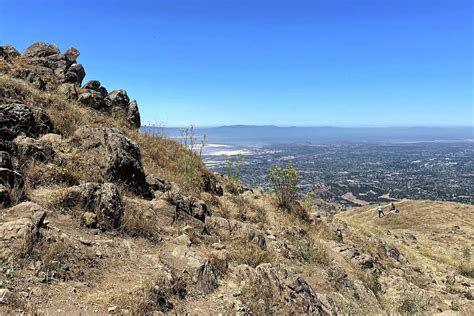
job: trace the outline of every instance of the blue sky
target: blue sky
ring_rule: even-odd
[[[86,67],[86,80],[99,79],[109,90],[125,88],[131,97],[138,100],[143,122],[171,126],[195,125],[204,126],[235,124],[321,126],[473,125],[472,77],[473,73],[473,9],[471,0],[402,0],[224,1],[144,1],[46,1],[0,0],[0,44],[9,43],[22,51],[35,41],[55,42],[62,51],[73,45],[81,51],[79,61]]]

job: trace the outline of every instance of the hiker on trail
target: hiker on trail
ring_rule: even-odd
[[[395,207],[394,203],[391,203],[391,205],[390,212],[399,213],[399,210]]]
[[[336,235],[341,242],[343,239],[343,237],[341,228],[338,227],[336,230]]]
[[[379,203],[377,207],[379,218],[385,215],[384,214],[384,213],[382,208],[380,204]]]

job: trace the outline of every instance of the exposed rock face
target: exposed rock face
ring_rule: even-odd
[[[136,128],[140,128],[141,124],[140,115],[138,107],[137,102],[136,100],[133,100],[129,103],[127,113],[127,120],[132,126]]]
[[[231,237],[239,239],[246,239],[249,241],[253,241],[262,246],[260,247],[265,248],[266,244],[265,238],[262,234],[255,230],[253,226],[247,223],[244,223],[237,220],[232,219],[228,219],[216,216],[211,216],[213,217],[209,217],[206,223],[210,228],[214,232],[218,235],[224,237],[222,238],[227,238]],[[263,241],[260,240],[263,239]]]
[[[195,277],[196,281],[199,285],[204,294],[208,294],[218,287],[218,277],[216,269],[213,265],[210,260],[207,260],[197,269]]]
[[[96,80],[89,80],[82,88],[82,89],[89,90],[97,91],[98,92],[105,98],[108,94],[106,88],[101,85],[100,81]]]
[[[105,178],[110,181],[120,183],[125,185],[129,191],[151,199],[153,194],[146,180],[146,177],[141,162],[141,156],[138,144],[127,137],[119,130],[114,128],[82,128],[77,131],[73,142],[84,154],[94,158],[94,168],[98,168]]]
[[[88,107],[102,112],[109,113],[120,111],[126,121],[135,128],[139,128],[141,124],[140,115],[136,100],[131,101],[125,90],[121,89],[108,93],[106,88],[101,86],[100,82],[96,80],[89,81],[80,89],[72,89],[70,88],[80,87],[86,74],[84,67],[76,61],[81,52],[71,46],[63,55],[56,45],[42,42],[37,42],[27,48],[22,55],[15,49],[9,45],[0,46],[0,57],[8,63],[10,63],[18,57],[23,56],[22,63],[12,68],[11,73],[12,77],[24,80],[30,83],[40,90],[49,90],[59,88],[60,91],[64,91],[67,99],[76,99],[81,103]]]
[[[321,301],[308,283],[300,276],[286,269],[282,268],[276,267],[269,263],[265,263],[258,266],[254,269],[247,265],[241,265],[236,268],[236,275],[249,284],[254,286],[257,284],[268,293],[263,294],[271,298],[272,305],[268,306],[269,312],[274,311],[288,310],[296,314],[327,315],[332,315],[334,312],[331,307],[326,305]]]
[[[209,209],[205,202],[196,199],[190,198],[185,196],[180,193],[172,193],[171,196],[171,203],[176,206],[176,214],[175,221],[183,217],[183,214],[187,214],[187,215],[195,218],[205,223],[205,218],[211,214]]]
[[[6,214],[7,221],[0,223],[0,259],[7,260],[10,256],[27,253],[31,250],[35,242],[41,237],[39,229],[43,226],[46,215],[46,211],[37,204],[30,202],[25,202],[4,211],[4,217]]]
[[[72,64],[69,68],[65,74],[64,82],[73,83],[77,85],[78,86],[80,86],[86,74],[84,69],[82,65],[80,64]]]
[[[221,185],[218,181],[215,175],[209,173],[204,176],[204,191],[210,193],[220,196],[224,195],[223,194],[223,189]]]
[[[84,213],[81,219],[84,225],[93,228],[97,225],[100,228],[104,230],[117,228],[120,226],[123,213],[123,206],[121,196],[116,186],[111,183],[97,184],[99,183],[87,183],[80,185],[71,187],[67,189],[63,202],[64,206],[67,207],[76,208]]]
[[[26,105],[22,104],[0,104],[0,136],[5,139],[10,140],[14,139],[17,136],[22,133],[29,136],[37,134],[38,132],[33,114],[33,113]]]
[[[157,191],[165,192],[170,190],[171,188],[171,184],[170,182],[152,174],[147,174],[146,176],[146,180],[148,184],[152,190]]]
[[[76,62],[77,57],[81,54],[80,53],[76,48],[72,47],[71,46],[64,54],[64,55],[68,61],[72,63]]]
[[[52,131],[52,124],[46,112],[39,110],[34,113],[30,108],[23,104],[17,103],[10,104],[0,104],[0,137],[6,140],[12,140],[19,135],[23,134],[27,136],[37,136],[40,134]]]
[[[12,164],[10,155],[8,152],[4,151],[0,151],[0,168],[6,168],[10,169],[12,168]]]
[[[54,55],[60,54],[60,52],[56,45],[52,44],[47,44],[43,42],[36,42],[27,48],[23,54],[24,57],[29,58],[35,58],[48,57]]]
[[[6,207],[10,206],[11,202],[10,193],[7,187],[3,185],[0,184],[0,207]]]
[[[32,138],[31,137],[19,136],[13,141],[17,148],[17,155],[20,157],[25,157],[25,159],[33,159],[42,162],[52,160],[55,154],[53,147],[51,142],[47,142]]]
[[[6,60],[11,60],[20,56],[21,55],[15,48],[10,45],[2,45],[4,46],[0,46],[0,58],[4,58]]]
[[[84,105],[93,109],[100,111],[105,111],[106,109],[105,100],[104,102],[104,97],[100,92],[93,90],[86,90],[85,92],[81,93],[78,97],[78,101]]]

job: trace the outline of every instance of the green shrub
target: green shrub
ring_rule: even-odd
[[[296,169],[291,163],[284,168],[277,166],[270,172],[269,176],[272,187],[276,194],[279,206],[290,210],[291,205],[296,199],[298,179],[298,173]]]

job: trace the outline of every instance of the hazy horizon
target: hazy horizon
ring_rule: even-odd
[[[147,125],[142,125],[142,127],[170,128],[189,128],[191,125],[195,128],[208,128],[231,127],[267,127],[290,128],[474,128],[474,123],[470,125],[425,125],[421,124],[407,125],[287,125],[265,124],[260,125],[258,124],[237,124],[231,124],[201,125],[189,124],[180,126],[158,125],[151,124]]]

